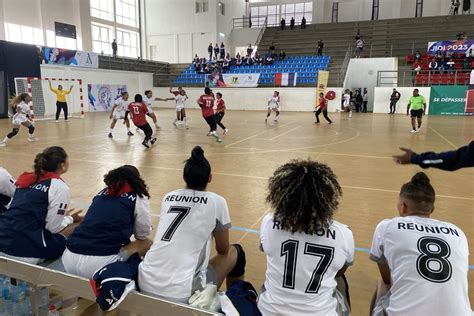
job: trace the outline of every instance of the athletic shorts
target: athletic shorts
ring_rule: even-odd
[[[270,110],[279,110],[279,106],[273,105],[269,105],[268,108]]]
[[[410,111],[411,117],[422,118],[423,114],[423,110],[421,109],[417,110],[412,110]]]
[[[184,106],[177,106],[176,108],[176,112],[179,112],[185,108]]]
[[[153,108],[151,106],[147,106],[148,114],[150,114],[154,113]]]
[[[113,119],[117,120],[124,119],[125,119],[125,112],[119,112],[115,111],[113,114]]]
[[[387,312],[386,311],[389,305],[390,299],[390,292],[387,292],[386,294],[382,296],[375,302],[373,311],[372,312],[372,316],[383,316],[387,315]]]
[[[18,113],[17,113],[13,116],[12,123],[14,125],[21,125],[23,123],[28,121],[26,114]]]
[[[125,250],[121,250],[118,254],[106,256],[92,256],[79,254],[71,252],[69,249],[66,249],[63,254],[62,258],[62,262],[66,272],[75,275],[85,278],[92,278],[95,272],[96,272],[108,264],[120,261],[124,261],[128,259],[128,255]]]

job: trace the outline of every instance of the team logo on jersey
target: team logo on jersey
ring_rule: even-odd
[[[57,214],[60,215],[65,215],[67,208],[67,204],[60,203],[59,210],[58,208]]]

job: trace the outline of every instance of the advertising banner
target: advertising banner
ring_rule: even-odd
[[[99,56],[97,53],[74,50],[62,49],[56,48],[42,47],[42,58],[46,64],[51,64],[71,66],[85,67],[90,68],[99,68]]]
[[[468,86],[462,85],[455,86],[432,86],[431,89],[429,115],[470,115],[474,114],[466,111],[466,99],[468,88]]]
[[[258,87],[258,81],[260,77],[260,73],[252,74],[224,74],[217,73],[213,74],[209,74],[206,79],[206,86],[211,87]]]
[[[469,50],[474,49],[474,40],[467,39],[465,40],[453,40],[433,42],[428,42],[428,51],[427,49],[428,54],[433,55],[441,48],[441,51],[445,53],[448,51],[452,51],[453,53],[460,54],[466,54]]]
[[[88,94],[89,112],[95,112],[110,111],[113,106],[115,101],[121,96],[122,92],[127,91],[127,85],[95,84],[88,84]]]
[[[317,95],[319,99],[319,93],[325,93],[326,88],[327,88],[329,76],[329,72],[328,71],[324,71],[320,70],[318,72]]]

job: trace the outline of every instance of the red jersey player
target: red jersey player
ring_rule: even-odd
[[[215,114],[216,122],[224,131],[224,134],[227,134],[228,130],[221,122],[225,114],[225,112],[226,108],[224,100],[222,99],[222,95],[219,91],[217,94],[216,92],[217,102],[217,109]]]
[[[321,92],[319,95],[319,103],[317,107],[315,112],[316,120],[315,124],[319,124],[320,122],[319,118],[319,114],[323,113],[324,118],[328,121],[329,124],[332,124],[332,122],[328,116],[328,110],[327,108],[328,104],[328,100],[325,98],[324,93]]]
[[[222,142],[221,138],[218,135],[216,131],[217,125],[213,107],[214,107],[215,96],[214,95],[209,87],[206,87],[202,96],[197,100],[198,104],[201,108],[203,117],[206,121],[210,128],[209,135],[214,137],[218,143]]]
[[[134,100],[136,101],[129,104],[127,110],[125,117],[127,117],[130,112],[134,125],[141,129],[145,134],[145,138],[141,145],[150,148],[149,142],[153,145],[156,141],[156,138],[152,138],[153,131],[146,119],[146,115],[148,112],[147,106],[143,103],[143,99],[140,94],[136,94]]]

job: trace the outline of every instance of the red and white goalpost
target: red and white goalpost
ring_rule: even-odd
[[[84,118],[84,114],[85,110],[84,105],[84,92],[82,79],[74,78],[53,78],[21,77],[15,79],[16,94],[25,93],[29,93],[32,97],[32,101],[30,104],[30,116],[36,120],[42,120],[53,119],[56,111],[56,96],[49,88],[48,78],[51,82],[53,88],[57,88],[58,85],[62,85],[64,90],[69,90],[71,85],[75,85],[70,94],[66,96],[70,118]]]

